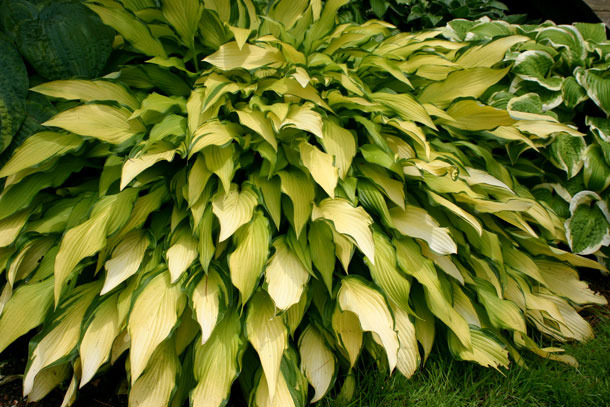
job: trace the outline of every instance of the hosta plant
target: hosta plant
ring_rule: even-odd
[[[531,39],[506,54],[505,61],[514,63],[509,75],[511,80],[488,95],[488,103],[496,106],[507,107],[519,114],[536,115],[542,121],[571,123],[585,133],[586,137],[572,137],[564,132],[558,132],[539,146],[544,154],[536,156],[535,165],[522,174],[535,180],[527,183],[534,185],[533,195],[548,203],[565,222],[568,242],[573,252],[581,254],[594,254],[602,261],[606,261],[610,239],[610,215],[607,208],[609,195],[610,173],[610,79],[607,72],[610,65],[610,48],[604,24],[576,24],[572,26],[559,26],[549,23],[538,26],[518,26],[484,20],[476,22],[457,20],[447,26],[447,36],[458,41],[470,38],[486,41],[502,36],[525,35]],[[514,150],[509,154],[515,163],[522,152]]]
[[[558,131],[576,138],[584,135],[560,122],[546,122],[481,103],[482,95],[506,77],[511,65],[503,62],[506,52],[529,38],[516,35],[483,44],[442,40],[440,30],[402,34],[383,21],[336,25],[337,11],[347,0],[276,2],[259,18],[247,0],[225,9],[226,2],[164,1],[160,9],[138,2],[99,0],[87,4],[118,32],[115,51],[141,55],[100,79],[52,81],[35,86],[32,90],[54,99],[58,113],[44,123],[49,129],[28,137],[0,170],[6,185],[0,197],[0,268],[4,286],[0,299],[0,351],[34,328],[24,380],[24,393],[34,402],[68,379],[64,406],[72,403],[78,391],[111,364],[125,364],[130,406],[222,406],[228,401],[236,377],[249,406],[302,406],[321,399],[336,383],[347,397],[355,384],[351,372],[363,351],[373,356],[380,368],[410,376],[428,356],[436,340],[459,358],[495,368],[509,367],[509,358],[522,365],[521,353],[527,351],[575,365],[576,361],[556,347],[541,347],[532,338],[533,328],[558,341],[589,339],[593,331],[576,310],[585,305],[606,303],[579,280],[574,267],[604,268],[595,261],[560,249],[567,240],[561,219],[517,180],[495,154],[500,146],[532,147]]]

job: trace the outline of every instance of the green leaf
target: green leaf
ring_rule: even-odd
[[[583,138],[560,133],[556,135],[553,142],[550,147],[550,159],[553,164],[559,168],[567,172],[568,178],[572,178],[578,174],[582,168],[584,163],[584,154],[586,145]]]
[[[610,243],[610,226],[606,217],[598,205],[589,206],[585,203],[579,204],[583,195],[592,193],[588,191],[583,191],[573,197],[570,206],[571,217],[566,222],[565,226],[567,239],[573,252],[584,255],[596,252],[603,245]]]

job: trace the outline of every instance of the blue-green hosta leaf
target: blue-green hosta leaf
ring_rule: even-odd
[[[584,156],[586,145],[582,137],[575,137],[568,134],[560,133],[556,135],[554,140],[550,147],[550,154],[549,158],[554,165],[567,172],[568,178],[572,178],[578,174],[582,168],[584,163]]]
[[[608,116],[610,116],[610,79],[606,76],[602,76],[603,72],[590,69],[589,70],[577,69],[575,72],[576,81],[586,90],[587,94],[604,112]]]
[[[604,202],[600,199],[598,195],[590,191],[583,191],[573,196],[570,206],[571,217],[565,222],[566,236],[572,250],[575,253],[584,255],[594,253],[602,246],[610,244],[610,225],[607,218],[608,211]]]
[[[394,321],[384,297],[376,290],[368,285],[358,277],[349,276],[342,279],[341,286],[337,294],[337,303],[342,311],[348,311],[356,315],[359,321],[362,330],[373,332],[377,334],[386,352],[388,360],[390,372],[396,367],[399,348],[399,340],[394,328]]]
[[[313,208],[311,217],[314,221],[318,219],[324,219],[331,222],[337,232],[351,238],[366,257],[374,264],[374,259],[375,247],[372,233],[370,227],[373,222],[371,216],[361,207],[353,207],[347,200],[340,198],[332,199],[326,198]]]
[[[239,290],[242,304],[246,303],[253,293],[264,268],[268,256],[271,233],[267,217],[257,210],[254,213],[252,221],[239,229],[235,235],[234,240],[236,247],[235,251],[230,255],[228,260],[231,279],[234,286]]]
[[[76,107],[63,111],[44,123],[42,125],[57,127],[82,136],[92,137],[104,142],[115,144],[121,144],[129,140],[137,134],[146,130],[142,123],[138,120],[129,120],[131,112],[124,108],[117,108],[106,105],[96,104],[89,104]]]
[[[205,407],[209,406],[220,407],[227,403],[232,383],[241,371],[241,359],[245,346],[245,342],[242,335],[242,327],[239,314],[233,309],[218,324],[205,343],[195,342],[195,353],[194,374],[197,384],[191,393],[191,402],[194,407]]]

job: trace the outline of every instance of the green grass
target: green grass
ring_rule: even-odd
[[[356,375],[356,389],[353,399],[345,404],[327,397],[320,403],[320,407],[359,407],[364,406],[387,407],[409,406],[478,407],[513,407],[518,406],[539,407],[543,406],[590,407],[610,407],[610,309],[599,309],[591,310],[596,338],[584,344],[570,344],[565,346],[566,351],[578,359],[580,366],[576,368],[531,355],[523,355],[530,369],[525,369],[513,364],[510,370],[501,372],[468,363],[455,361],[442,346],[434,349],[426,364],[409,380],[396,373],[389,377],[380,375],[373,363],[360,365]]]

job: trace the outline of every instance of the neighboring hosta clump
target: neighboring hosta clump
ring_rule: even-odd
[[[608,187],[610,183],[610,78],[610,43],[606,37],[606,27],[602,24],[576,24],[572,26],[559,26],[549,23],[538,26],[519,26],[485,20],[475,22],[456,20],[449,24],[445,32],[455,40],[473,39],[487,41],[500,36],[525,35],[531,39],[506,54],[505,62],[515,62],[510,73],[511,81],[509,86],[495,88],[495,93],[490,93],[487,102],[497,107],[508,108],[515,117],[526,115],[544,122],[571,122],[588,135],[577,138],[563,132],[556,132],[543,144],[544,150],[532,163],[531,157],[527,157],[528,165],[520,175],[532,177],[542,183],[534,188],[533,194],[550,205],[560,217],[564,218],[568,242],[573,252],[581,254],[594,254],[605,263],[610,253],[610,215],[608,211]],[[520,165],[520,152],[518,148],[509,153],[516,166]]]
[[[150,56],[147,64],[128,66],[99,80],[52,81],[32,90],[56,99],[61,111],[43,124],[53,129],[30,136],[0,171],[7,184],[0,198],[0,269],[5,283],[0,299],[0,351],[34,328],[42,327],[31,343],[23,390],[30,400],[38,400],[71,375],[64,405],[70,405],[79,389],[110,364],[126,363],[131,405],[162,406],[170,405],[224,406],[236,377],[251,406],[303,406],[324,396],[338,378],[348,374],[346,392],[353,388],[351,370],[364,350],[384,368],[410,376],[428,356],[435,339],[447,345],[456,358],[499,369],[524,350],[575,365],[576,361],[555,348],[540,348],[527,332],[527,323],[556,340],[588,340],[593,332],[574,307],[606,302],[579,280],[574,267],[602,268],[598,263],[557,248],[566,241],[561,219],[518,182],[491,150],[504,145],[530,148],[556,131],[583,137],[571,127],[527,117],[512,118],[507,110],[485,105],[477,99],[506,76],[509,67],[502,63],[506,50],[529,39],[516,35],[481,46],[438,39],[440,31],[404,34],[381,22],[336,25],[334,19],[343,1],[328,1],[322,10],[307,2],[282,1],[270,8],[268,18],[255,18],[249,0],[228,11],[219,3],[213,11],[183,0],[163,3],[165,8],[128,11],[107,0],[90,6],[125,39],[116,43]],[[194,74],[190,55],[167,57],[180,44],[194,51],[200,41],[218,49],[199,63],[203,70]],[[154,14],[154,24],[143,21]]]

